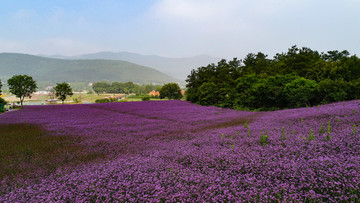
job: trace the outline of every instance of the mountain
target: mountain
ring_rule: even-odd
[[[24,54],[8,53],[0,53],[0,77],[3,81],[6,80],[14,75],[22,74],[26,74],[33,77],[37,81],[48,84],[52,84],[60,82],[87,82],[104,81],[102,80],[124,82],[131,81],[135,83],[146,84],[152,83],[161,84],[171,82],[182,82],[159,71],[152,68],[139,65],[125,61],[116,60],[90,59],[92,60],[74,59],[56,59]]]
[[[201,55],[192,57],[174,58],[164,57],[153,55],[143,55],[134,53],[126,52],[116,52],[118,53],[110,52],[101,52],[97,53],[87,54],[70,57],[67,58],[75,59],[97,59],[118,60],[122,60],[141,65],[151,67],[176,78],[181,80],[185,80],[192,70],[202,66],[206,66],[211,63],[216,63],[222,59],[205,55]],[[65,56],[55,56],[50,57],[59,58],[66,58]]]

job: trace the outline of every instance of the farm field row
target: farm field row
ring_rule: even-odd
[[[250,112],[196,105],[185,101],[148,101],[148,102],[31,106],[27,106],[22,110],[0,114],[0,148],[1,152],[0,163],[0,201],[20,202],[35,201],[82,201],[169,202],[182,201],[186,202],[253,201],[356,201],[360,194],[360,108],[359,101],[342,102],[315,107],[266,112]],[[20,146],[10,137],[11,132],[23,129],[21,140],[29,145]],[[33,132],[37,136],[28,135],[24,132]],[[51,151],[51,155],[43,155],[47,151]],[[36,139],[36,144],[30,141]]]

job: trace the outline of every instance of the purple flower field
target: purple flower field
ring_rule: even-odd
[[[250,201],[254,202],[287,201],[303,202],[310,201],[322,202],[359,201],[360,195],[360,108],[359,101],[342,102],[315,107],[266,112],[249,112],[213,107],[200,106],[184,101],[149,101],[142,102],[41,106],[27,106],[22,110],[0,114],[0,124],[23,123],[40,125],[53,135],[76,136],[81,137],[83,146],[88,146],[87,150],[100,151],[106,154],[106,158],[72,166],[64,165],[49,175],[30,179],[19,177],[17,181],[5,178],[0,179],[0,202],[64,202],[68,201],[119,202],[233,202]]]

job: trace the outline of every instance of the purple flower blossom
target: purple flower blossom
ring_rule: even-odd
[[[356,201],[360,194],[360,134],[353,135],[353,125],[360,126],[360,116],[355,111],[360,112],[359,101],[344,102],[309,108],[304,108],[267,112],[248,112],[201,106],[182,101],[150,101],[144,102],[112,103],[80,105],[29,106],[21,110],[0,115],[0,124],[19,123],[31,123],[41,125],[54,135],[77,135],[83,138],[83,144],[90,146],[92,150],[105,150],[108,155],[108,159],[71,167],[63,167],[46,177],[21,180],[21,185],[13,183],[5,178],[0,181],[0,202],[54,202],[77,201],[170,202],[216,202],[225,201],[230,202],[253,201],[320,201]],[[306,140],[312,128],[314,132],[319,132],[321,124],[330,122],[332,128],[331,139],[326,141],[326,133],[321,135],[314,133],[315,140]],[[265,132],[266,127],[268,132],[268,143],[263,145],[259,142],[260,132]],[[251,136],[244,126],[246,120],[251,131]],[[281,139],[283,126],[287,139]]]

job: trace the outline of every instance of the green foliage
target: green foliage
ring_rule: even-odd
[[[328,130],[326,131],[330,133],[331,131],[332,133],[331,121],[329,120],[326,128]]]
[[[281,130],[281,140],[286,140],[287,138],[286,139],[285,127],[283,126]]]
[[[325,130],[323,126],[323,124],[322,122],[319,130],[319,136],[323,135],[325,132]]]
[[[7,103],[1,96],[0,98],[0,106],[2,104],[6,104]],[[2,92],[1,87],[2,89],[2,83],[0,79],[0,96]],[[1,113],[1,112],[0,111],[0,113]]]
[[[1,97],[0,98],[0,104],[3,103],[3,104],[7,104],[7,101]]]
[[[199,87],[199,100],[200,101],[196,102],[202,105],[210,105],[217,104],[219,100],[217,90],[215,83],[211,82],[208,83],[206,82]]]
[[[148,96],[144,96],[146,97],[142,97],[141,100],[144,101],[150,101],[150,97]]]
[[[327,130],[327,134],[325,140],[325,141],[329,141],[331,138],[330,134],[330,130],[328,128]]]
[[[311,106],[310,102],[315,96],[316,91],[317,87],[317,83],[315,81],[303,78],[298,78],[288,83],[284,88],[284,92],[286,99],[288,102],[290,107],[294,107]]]
[[[273,59],[268,59],[266,55],[260,52],[256,54],[250,53],[242,61],[237,59],[230,61],[222,60],[216,64],[210,64],[192,71],[187,80],[187,100],[196,103],[203,105],[212,105],[220,107],[225,107],[237,109],[262,110],[270,110],[288,108],[309,106],[347,100],[360,99],[360,60],[356,55],[352,56],[346,50],[341,52],[337,51],[330,51],[325,54],[315,51],[305,47],[301,48],[293,45],[287,52],[275,55]]]
[[[73,98],[73,102],[77,104],[77,103],[81,103],[81,98]]]
[[[114,98],[110,98],[112,97],[108,98],[105,98],[97,99],[96,98],[95,103],[107,103],[112,102],[116,102],[118,101]]]
[[[263,134],[262,131],[261,129],[259,141],[261,145],[269,144],[268,143],[268,136],[269,138],[268,134],[264,133],[266,134]]]
[[[95,82],[92,87],[95,93],[99,94],[103,93],[107,93],[108,89],[110,88],[110,84],[106,82]]]
[[[64,99],[65,100],[67,96],[72,96],[73,94],[71,86],[67,83],[63,82],[64,83],[57,83],[55,87],[54,88],[56,97],[59,97],[60,101],[61,99],[63,104],[64,103]]]
[[[123,83],[119,82],[115,82],[111,83],[107,82],[96,82],[94,83],[93,84],[93,90],[98,94],[106,93],[121,94],[125,94],[134,93],[138,95],[141,94],[147,94],[153,90],[159,91],[162,86],[160,85],[145,84],[141,85],[135,84],[132,82],[127,82]]]
[[[357,131],[355,123],[353,126],[353,131],[351,135],[353,136],[356,135]]]
[[[170,101],[170,99],[181,99],[182,97],[181,90],[178,84],[176,83],[167,83],[169,84],[164,84],[160,90],[159,91],[161,100],[162,99],[167,97]]]
[[[307,140],[311,141],[315,139],[315,137],[312,129],[311,128],[310,133],[307,139]]]
[[[247,121],[245,121],[244,126],[244,128],[248,128],[248,124]]]
[[[8,80],[8,83],[9,91],[13,94],[20,99],[21,106],[23,106],[23,102],[25,97],[27,97],[31,98],[31,94],[36,91],[37,87],[37,85],[35,81],[34,81],[32,77],[25,75],[16,75],[14,76]]]
[[[346,89],[348,85],[343,79],[338,79],[334,81],[330,79],[325,79],[321,81],[320,81],[318,85],[318,93],[322,99],[323,100],[319,103],[324,103],[336,102],[346,100],[347,96],[347,92]]]

